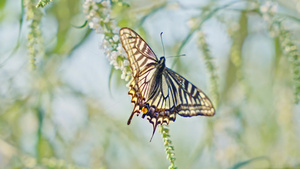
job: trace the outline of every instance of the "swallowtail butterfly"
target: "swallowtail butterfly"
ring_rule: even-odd
[[[122,28],[119,33],[121,42],[123,47],[127,53],[133,77],[129,84],[130,89],[128,93],[132,97],[131,102],[135,105],[127,123],[129,125],[135,113],[136,115],[142,114],[142,118],[146,117],[153,126],[153,131],[151,141],[158,124],[169,124],[170,121],[175,121],[177,113],[181,116],[188,117],[200,115],[207,116],[212,116],[215,114],[215,110],[209,98],[199,89],[182,76],[165,66],[165,57],[161,57],[159,61],[155,54],[150,47],[136,32],[129,28]]]

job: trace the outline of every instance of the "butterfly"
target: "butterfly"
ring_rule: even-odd
[[[132,96],[131,101],[134,105],[134,108],[128,120],[127,124],[130,124],[134,114],[142,114],[142,118],[146,117],[153,126],[153,131],[150,142],[152,139],[158,124],[169,124],[169,122],[175,121],[177,114],[184,117],[188,117],[200,115],[203,116],[212,116],[216,113],[212,103],[208,97],[199,89],[183,77],[169,68],[166,67],[165,62],[166,58],[161,56],[159,60],[148,44],[133,30],[125,27],[120,29],[119,34],[121,43],[127,54],[132,74],[132,79],[129,84],[129,90],[128,94]]]

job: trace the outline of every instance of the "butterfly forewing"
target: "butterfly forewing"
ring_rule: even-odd
[[[130,89],[128,93],[132,97],[131,102],[134,103],[134,108],[127,124],[130,124],[133,115],[143,113],[142,118],[146,117],[153,126],[152,138],[158,124],[169,124],[170,121],[175,121],[177,112],[180,116],[189,117],[198,115],[211,116],[215,115],[215,110],[209,98],[199,89],[187,80],[177,73],[166,67],[165,66],[165,59],[163,56],[159,61],[153,51],[143,39],[135,32],[129,28],[122,28],[120,31],[120,37],[122,45],[128,55],[128,60],[129,60],[133,78],[132,79],[129,86]]]
[[[152,50],[147,44],[137,33],[132,30],[128,28],[122,28],[119,33],[120,35],[121,42],[128,56],[129,61],[133,76],[134,77],[143,70],[147,64],[151,63],[156,64],[158,60],[156,56]]]
[[[169,83],[172,84],[172,96],[174,105],[176,110],[179,115],[187,117],[195,116],[197,115],[212,116],[215,114],[215,110],[209,98],[199,89],[183,77],[177,73],[168,68],[165,69],[165,73],[167,74],[166,77],[168,77]]]

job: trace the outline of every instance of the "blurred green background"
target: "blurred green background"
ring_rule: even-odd
[[[134,117],[130,127],[126,123],[133,108],[122,72],[113,64],[112,55],[118,44],[118,28],[129,27],[140,33],[159,57],[164,55],[159,37],[162,31],[167,60],[167,65],[203,90],[212,99],[217,111],[215,117],[199,117],[185,118],[177,116],[176,122],[170,124],[169,128],[176,159],[175,163],[178,168],[236,168],[300,168],[300,107],[297,103],[300,98],[300,72],[299,47],[300,0],[263,1],[255,0],[219,0],[141,1],[59,0],[38,2],[34,0],[0,0],[0,168],[153,168],[168,168],[169,162],[166,157],[161,134],[157,131],[151,143],[152,125],[145,119]],[[125,58],[119,53],[116,64],[122,64]],[[167,57],[186,54],[182,57]]]

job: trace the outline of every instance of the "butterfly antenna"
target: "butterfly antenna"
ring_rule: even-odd
[[[167,56],[167,58],[174,57],[182,57],[187,55],[184,54],[180,54],[182,55],[172,56]]]
[[[165,56],[165,50],[162,36],[163,34],[163,32],[161,32],[160,37],[161,37],[161,41],[163,49],[163,56]]]

